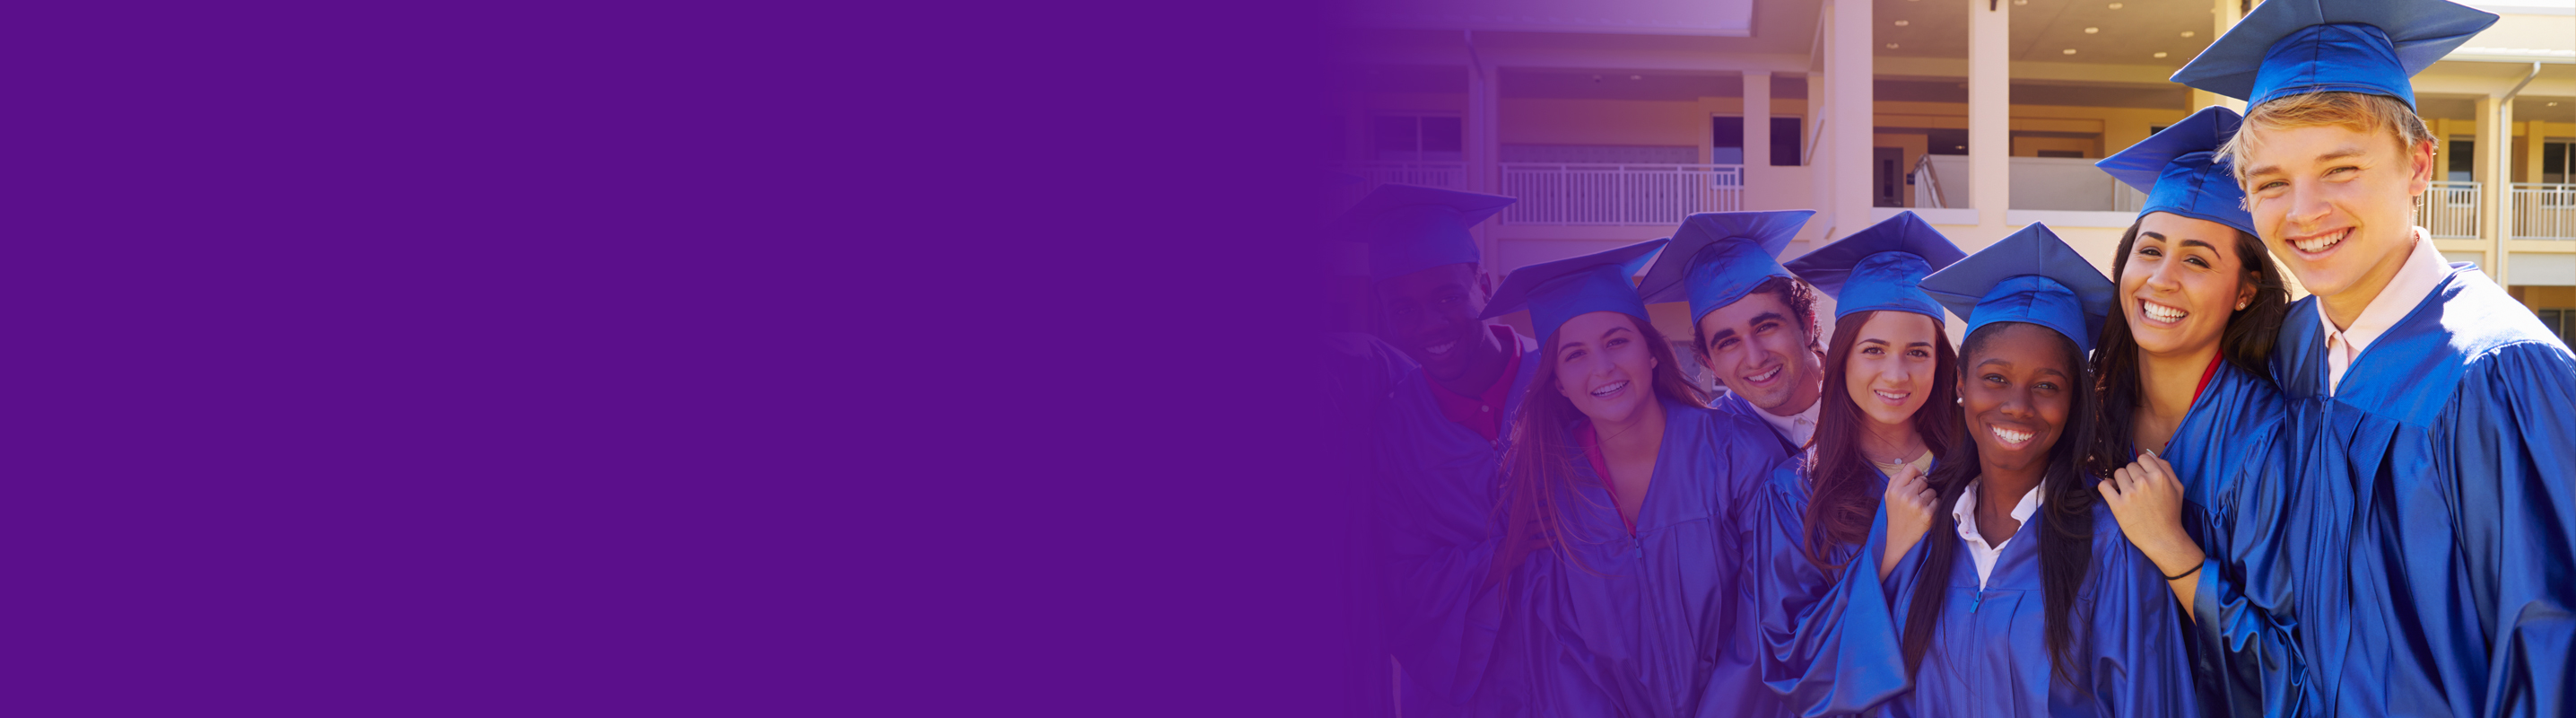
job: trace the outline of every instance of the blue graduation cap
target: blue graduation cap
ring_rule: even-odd
[[[1522,267],[1510,273],[1487,306],[1483,318],[1489,319],[1526,308],[1531,311],[1533,328],[1539,333],[1540,345],[1547,346],[1557,329],[1570,318],[1593,312],[1612,311],[1626,314],[1642,322],[1651,322],[1643,302],[1629,278],[1670,240],[1657,239],[1583,256]]]
[[[1344,213],[1342,221],[1347,238],[1369,245],[1369,269],[1372,280],[1382,280],[1443,265],[1480,262],[1481,256],[1468,229],[1515,202],[1514,198],[1403,184],[1384,184],[1372,191]]]
[[[1837,320],[1858,312],[1888,310],[1914,312],[1932,317],[1937,322],[1946,321],[1940,304],[1918,288],[1923,278],[1964,258],[1965,253],[1913,213],[1907,211],[1808,253],[1784,266],[1837,300],[1835,316]]]
[[[2033,223],[1988,247],[1924,278],[1920,288],[1967,322],[1967,332],[1972,333],[1986,325],[2001,322],[2024,322],[2042,325],[2062,333],[2087,354],[2115,304],[2116,285],[2041,223]]]
[[[1792,274],[1775,259],[1815,212],[1806,210],[1701,213],[1688,216],[1675,233],[1662,257],[1647,273],[1639,289],[1649,304],[1688,300],[1694,324],[1712,310],[1739,301],[1761,283],[1771,277],[1792,278]]]
[[[2149,195],[2140,213],[2164,212],[2223,224],[2251,234],[2257,234],[2244,202],[2245,196],[2225,160],[2215,152],[2237,131],[2242,119],[2234,110],[2221,106],[2211,106],[2095,164],[2118,180]]]
[[[2270,0],[2260,4],[2171,78],[2175,82],[2248,102],[2250,108],[2283,96],[2316,92],[2352,92],[2393,96],[2414,107],[2410,78],[2497,21],[2499,16],[2444,0]]]

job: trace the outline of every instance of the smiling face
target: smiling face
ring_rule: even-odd
[[[1958,390],[1967,427],[1978,446],[1980,460],[1988,466],[2014,471],[2044,465],[2065,427],[2081,369],[2069,363],[2066,338],[2045,327],[2024,323],[2002,323],[1980,331],[1991,333],[1980,341],[1971,340],[1971,355],[1963,357]]]
[[[1778,416],[1806,410],[1820,394],[1821,362],[1804,319],[1773,291],[1756,291],[1731,304],[1711,310],[1698,321],[1698,336],[1707,342],[1700,348],[1720,383],[1755,406]]]
[[[1448,264],[1390,278],[1379,283],[1378,288],[1394,344],[1420,365],[1427,377],[1440,381],[1452,381],[1464,375],[1470,366],[1471,355],[1484,346],[1475,333],[1483,331],[1484,323],[1479,318],[1491,294],[1490,280],[1477,272],[1472,264]]]
[[[1601,424],[1624,424],[1634,419],[1653,397],[1654,369],[1659,365],[1634,319],[1618,312],[1593,312],[1570,318],[1556,332],[1554,353],[1557,389],[1583,414]]]
[[[2366,301],[2384,288],[2410,253],[2414,199],[2428,188],[2434,151],[2430,140],[2409,147],[2391,134],[2366,132],[2346,125],[2330,124],[2261,131],[2248,125],[2249,137],[2241,154],[2247,204],[2261,238],[2309,291],[2329,301]]]
[[[2245,257],[2236,256],[2238,231],[2223,224],[2158,211],[2142,218],[2131,250],[2119,272],[2119,297],[2130,331],[2141,351],[2155,355],[2188,354],[2215,348],[2237,306],[2251,301],[2258,285],[2246,279]]]
[[[1911,422],[1916,412],[1931,398],[1936,370],[1935,342],[1946,341],[1936,323],[1929,316],[1901,311],[1876,311],[1859,329],[1844,365],[1846,389],[1851,399],[1872,422],[1895,427]]]

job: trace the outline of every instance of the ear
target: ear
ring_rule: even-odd
[[[1479,305],[1491,302],[1494,291],[1493,279],[1491,274],[1482,272],[1479,266],[1475,271],[1477,288],[1481,295]]]
[[[2435,140],[2426,140],[2415,143],[2410,152],[2413,173],[2410,177],[2409,189],[2411,197],[2419,197],[2428,189],[2434,170]]]
[[[2258,288],[2254,281],[2251,281],[2252,276],[2249,272],[2247,281],[2241,281],[2237,294],[2237,305],[2236,309],[2240,311],[2249,307],[2257,293]]]

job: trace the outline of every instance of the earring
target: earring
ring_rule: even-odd
[[[2236,307],[2237,310],[2243,310],[2250,306],[2250,302],[2240,302]]]

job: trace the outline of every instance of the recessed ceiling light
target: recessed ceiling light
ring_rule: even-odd
[[[2028,0],[2015,0],[2014,3],[2017,7],[2018,6],[2028,5]]]
[[[2087,27],[2082,30],[2086,34],[2098,34],[2100,28],[2096,27]]]
[[[2108,9],[2115,10],[2122,9],[2124,4],[2115,2],[2108,4]]]
[[[2072,55],[2077,53],[2077,49],[2070,48],[2062,50],[2062,54],[2068,55]]]
[[[1643,80],[1642,75],[1631,75],[1630,80]]]
[[[2554,107],[2560,103],[2554,102],[2547,102],[2545,106]]]
[[[1954,145],[1954,149],[1958,149],[1962,150],[1966,149],[1966,146],[1962,145]]]
[[[2158,58],[2166,58],[2169,53],[2165,52],[2157,52],[2153,54],[2153,57]]]
[[[1898,49],[1900,44],[1896,43],[1888,43],[1884,46],[1888,49]]]
[[[1906,20],[1897,20],[1893,22],[1897,26],[1901,27],[1910,25],[1910,21]]]
[[[2194,37],[2197,33],[2193,31],[2184,31],[2180,33],[2181,37],[2187,38]]]

